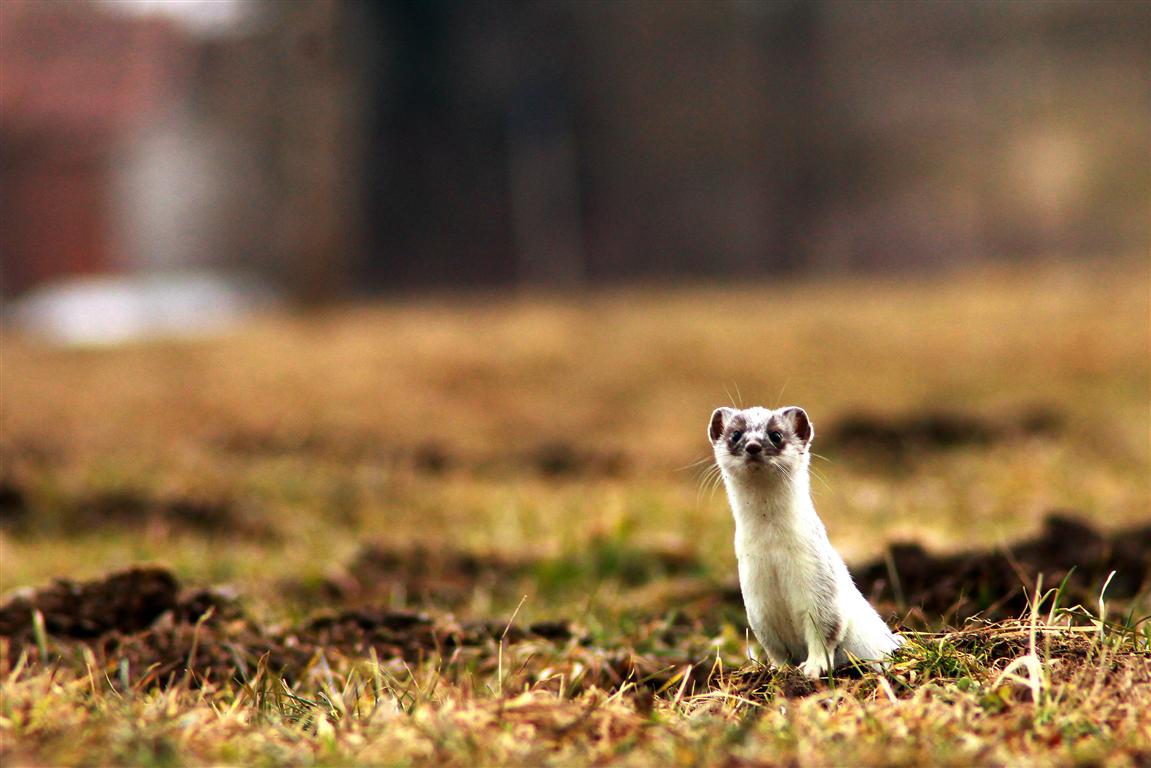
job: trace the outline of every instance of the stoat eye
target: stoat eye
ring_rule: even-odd
[[[775,446],[778,447],[783,443],[783,438],[781,433],[777,431],[773,431],[768,434],[769,441]]]
[[[731,442],[738,442],[741,438],[744,432],[737,430],[732,433],[730,438]]]

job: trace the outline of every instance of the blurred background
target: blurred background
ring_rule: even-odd
[[[1151,6],[1142,2],[1085,0],[985,3],[662,1],[453,2],[446,0],[94,0],[90,2],[6,0],[0,8],[0,174],[0,288],[7,303],[64,279],[111,274],[238,276],[304,303],[427,288],[583,285],[777,277],[784,274],[909,270],[990,260],[1146,254],[1148,247]]]

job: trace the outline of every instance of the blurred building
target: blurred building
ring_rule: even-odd
[[[99,272],[126,265],[118,246],[112,195],[117,156],[130,136],[153,118],[161,103],[175,99],[185,86],[188,48],[172,27],[153,19],[127,21],[67,4],[46,4],[19,0],[2,6],[0,40],[0,177],[3,187],[0,198],[0,251],[5,291],[18,292],[59,275]]]
[[[0,288],[9,297],[61,276],[124,270],[214,269],[253,272],[307,300],[354,291],[525,283],[557,286],[636,280],[761,276],[809,270],[892,269],[984,258],[1147,252],[1151,202],[1151,4],[1101,0],[996,3],[766,2],[754,0],[507,3],[438,0],[65,3],[7,0],[0,5]]]
[[[229,0],[190,3],[60,2],[6,0],[0,7],[0,180],[0,264],[4,294],[15,295],[55,278],[122,273],[204,270],[258,274],[305,297],[334,295],[349,278],[351,217],[344,212],[358,207],[357,195],[344,187],[362,185],[353,169],[340,164],[352,156],[355,107],[348,89],[350,63],[332,64],[338,56],[337,3],[324,0],[289,4],[230,2],[242,14],[213,19]],[[200,8],[208,18],[187,11]]]

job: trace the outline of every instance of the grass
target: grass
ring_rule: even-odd
[[[246,616],[154,631],[184,633],[175,677],[161,681],[127,651],[45,633],[25,645],[0,638],[0,756],[4,764],[586,764],[1147,764],[1151,757],[1151,610],[1146,592],[1093,605],[1068,606],[1058,585],[1029,585],[1033,610],[1016,620],[975,623],[916,634],[887,673],[846,673],[819,685],[748,662],[745,619],[731,596],[735,570],[726,500],[701,484],[707,415],[724,402],[802,403],[816,422],[816,503],[838,548],[852,563],[878,557],[889,540],[912,539],[940,551],[1000,546],[1034,530],[1048,510],[1065,509],[1106,530],[1151,518],[1150,305],[1146,262],[1124,261],[984,269],[943,279],[866,280],[598,293],[579,297],[471,296],[408,300],[263,319],[222,339],[95,350],[54,349],[4,334],[0,481],[19,493],[0,529],[0,584],[6,592],[59,578],[88,579],[141,561],[163,564],[189,586],[231,585]],[[439,627],[483,620],[496,629],[466,644],[407,655],[380,654],[381,643],[330,641],[286,675],[250,638],[303,636],[312,618],[357,608],[426,611]],[[926,448],[901,461],[835,443],[834,427],[853,414],[880,421],[947,409],[999,426],[1036,405],[1058,415],[1058,431],[948,449]],[[243,674],[205,677],[203,662],[218,650],[245,657]],[[503,630],[556,619],[571,623],[571,637],[546,638]]]
[[[743,664],[719,654],[693,679],[686,666],[658,688],[644,687],[643,677],[611,688],[585,684],[602,650],[540,648],[530,644],[496,649],[500,661],[440,659],[413,666],[375,658],[315,661],[302,683],[288,684],[262,664],[247,681],[193,687],[186,679],[165,689],[132,685],[131,671],[111,680],[91,660],[39,672],[18,663],[6,679],[2,713],[7,764],[37,762],[133,764],[234,763],[407,764],[411,763],[560,765],[609,760],[630,763],[722,764],[764,761],[845,764],[949,764],[1039,762],[1141,764],[1151,743],[1147,716],[1151,678],[1148,638],[1138,630],[1078,628],[1033,620],[913,638],[886,673],[843,678],[816,687],[792,674]]]

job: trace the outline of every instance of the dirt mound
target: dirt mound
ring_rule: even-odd
[[[567,624],[542,624],[521,628],[481,622],[460,624],[447,619],[412,613],[379,611],[375,612],[351,612],[309,620],[298,627],[268,632],[246,619],[198,624],[167,616],[144,631],[132,633],[111,632],[88,644],[103,667],[115,667],[119,659],[127,659],[131,669],[146,670],[144,679],[133,681],[133,685],[163,685],[187,675],[195,685],[207,680],[249,680],[262,663],[277,677],[298,681],[322,659],[330,663],[343,658],[365,658],[374,653],[379,660],[401,659],[414,664],[431,655],[447,656],[463,648],[494,658],[499,643],[515,644],[531,640],[566,641],[574,635]]]
[[[875,600],[891,602],[911,608],[910,623],[921,625],[935,625],[941,616],[945,623],[957,623],[978,615],[993,621],[1020,616],[1028,607],[1026,595],[1034,591],[1037,577],[1042,573],[1044,589],[1057,587],[1066,579],[1061,605],[1068,608],[1076,603],[1095,608],[1102,588],[1111,572],[1115,571],[1105,595],[1118,609],[1151,587],[1151,524],[1130,527],[1106,535],[1064,513],[1048,515],[1038,535],[1015,543],[1000,551],[978,550],[936,556],[915,543],[892,544],[887,555],[852,570],[863,593]]]
[[[263,659],[268,668],[289,679],[297,679],[322,655],[368,656],[373,649],[379,659],[401,658],[410,661],[463,648],[495,649],[501,642],[511,644],[534,640],[566,643],[576,636],[567,622],[541,622],[524,627],[497,622],[457,622],[448,617],[432,617],[421,613],[361,610],[317,617],[293,628],[266,630],[247,617],[232,598],[213,590],[181,590],[175,575],[162,568],[135,568],[87,582],[60,581],[47,588],[18,595],[0,608],[1,667],[9,665],[25,650],[38,659],[40,641],[33,619],[37,610],[44,619],[44,641],[61,657],[69,657],[68,648],[85,645],[104,669],[116,669],[121,660],[145,677],[130,681],[136,685],[164,684],[188,674],[194,681],[248,678]]]
[[[128,634],[146,629],[165,619],[172,623],[194,624],[207,615],[215,622],[242,618],[242,613],[235,599],[224,591],[207,589],[181,589],[175,576],[168,570],[157,567],[137,567],[85,582],[59,580],[47,588],[21,591],[0,608],[0,635],[19,645],[32,642],[36,633],[33,616],[37,610],[42,618],[45,633],[50,637],[67,640],[86,640],[113,634]]]
[[[19,524],[26,519],[29,512],[29,505],[25,489],[14,480],[0,479],[0,526],[11,526]]]
[[[381,657],[416,658],[430,651],[450,650],[454,648],[482,646],[493,640],[514,643],[535,639],[565,641],[574,637],[571,627],[563,622],[542,622],[524,627],[484,621],[459,623],[441,618],[437,620],[426,614],[400,611],[367,611],[359,610],[314,618],[291,634],[319,647],[334,647],[349,653],[359,653],[373,647]]]
[[[554,558],[533,558],[420,546],[394,548],[383,545],[367,545],[346,565],[334,572],[316,586],[296,582],[283,584],[285,590],[303,601],[350,606],[386,602],[392,605],[452,607],[468,604],[478,591],[505,596],[520,594],[522,580],[529,579],[537,584],[580,583],[613,580],[627,586],[637,586],[668,577],[703,573],[703,565],[690,551],[669,547],[632,547],[610,538],[591,540],[581,552]]]
[[[222,535],[266,539],[273,538],[278,534],[270,524],[228,499],[153,495],[144,491],[131,489],[98,492],[74,498],[47,510],[40,508],[25,488],[13,482],[0,482],[0,521],[15,534],[50,531],[69,535],[103,531],[112,526],[153,533],[185,532],[203,535]]]
[[[961,412],[937,410],[898,417],[888,417],[862,413],[846,416],[826,432],[824,439],[831,448],[887,460],[906,460],[921,453],[984,445],[1023,438],[1055,434],[1063,427],[1063,420],[1057,411],[1043,407],[1033,407],[1004,418],[994,419]]]
[[[99,494],[79,499],[68,516],[73,523],[81,526],[126,525],[155,528],[187,530],[204,534],[221,534],[265,538],[273,534],[271,529],[246,515],[230,500],[175,497],[155,497],[137,491],[120,491]]]
[[[394,549],[380,546],[369,546],[362,549],[348,566],[322,583],[323,595],[330,600],[354,603],[396,597],[409,604],[458,605],[468,600],[477,589],[493,589],[500,584],[508,583],[527,572],[531,565],[529,561],[496,555],[418,546]]]
[[[61,579],[52,586],[32,593],[18,595],[0,609],[0,636],[29,638],[33,631],[33,611],[38,610],[43,617],[45,630],[51,635],[69,638],[93,638],[114,630],[129,632],[140,630],[150,625],[164,612],[175,610],[178,604],[179,585],[172,573],[160,568],[134,568],[99,580],[80,583]]]
[[[762,664],[753,663],[744,666],[732,673],[727,682],[729,690],[746,699],[753,701],[771,700],[779,697],[786,698],[800,698],[814,694],[820,689],[820,684],[806,677],[798,668],[788,667],[775,669]]]
[[[617,477],[625,473],[628,468],[628,462],[622,453],[616,452],[596,451],[573,442],[561,441],[552,441],[537,446],[525,455],[526,462],[542,475],[550,478],[593,476]]]

